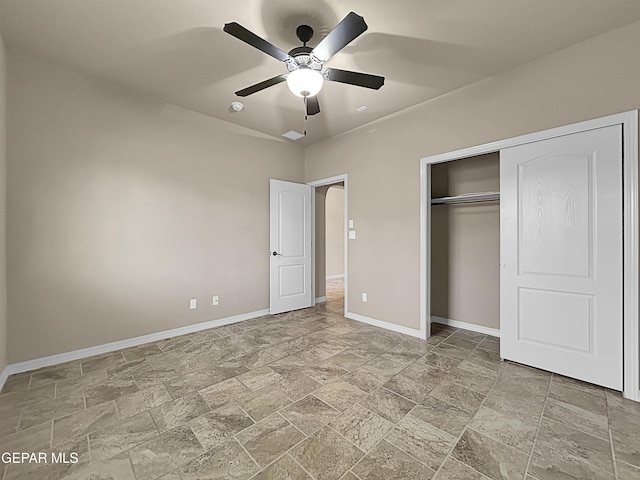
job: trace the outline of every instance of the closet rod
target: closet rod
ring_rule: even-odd
[[[431,205],[444,204],[471,203],[494,201],[499,201],[500,197],[500,192],[481,192],[479,193],[462,194],[456,196],[440,197],[431,199]]]

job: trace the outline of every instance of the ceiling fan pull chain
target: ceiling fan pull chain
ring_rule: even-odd
[[[307,104],[308,100],[308,96],[305,95],[304,98],[304,107],[305,111],[304,120],[304,136],[308,135],[307,134],[307,130],[308,110]]]

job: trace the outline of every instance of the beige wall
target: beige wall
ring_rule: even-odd
[[[325,225],[326,245],[326,276],[344,275],[344,187],[333,186],[327,191],[326,200]]]
[[[309,181],[344,173],[349,175],[349,217],[354,219],[358,239],[349,241],[349,307],[352,312],[408,327],[419,328],[420,282],[419,230],[420,158],[632,109],[640,107],[640,56],[633,54],[633,46],[640,44],[640,21],[521,66],[381,120],[309,147],[305,151],[305,179]],[[361,303],[360,292],[368,292],[368,303]],[[392,83],[382,88],[394,88]]]
[[[487,327],[500,329],[499,314],[500,208],[497,202],[490,203],[435,205],[431,209],[432,219],[431,314],[437,316]],[[497,153],[432,166],[432,197],[449,196],[476,192],[499,191],[499,154]]]
[[[7,127],[6,120],[6,55],[2,39],[0,36],[0,374],[8,362],[7,349],[8,345],[7,336],[7,299],[6,294],[7,290],[6,265],[6,187],[7,183],[6,170],[7,163],[6,150],[6,131]]]
[[[188,111],[74,73],[22,57],[8,55],[8,148],[9,170],[8,201],[9,361],[13,363],[211,320],[269,308],[268,178],[303,182],[303,153],[300,147]],[[188,310],[189,298],[198,298],[198,310]],[[211,306],[211,295],[219,295],[220,306]]]

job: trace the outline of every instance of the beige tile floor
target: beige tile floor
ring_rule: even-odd
[[[0,479],[178,480],[213,479],[418,479],[453,480],[640,479],[640,405],[624,400],[618,393],[500,360],[498,339],[434,324],[434,336],[425,342],[343,318],[341,282],[335,281],[328,290],[328,303],[310,309],[257,319],[10,377],[0,395],[0,452],[77,453],[78,463],[1,464]]]

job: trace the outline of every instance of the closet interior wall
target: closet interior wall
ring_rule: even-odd
[[[431,315],[443,318],[496,329],[500,329],[500,247],[500,208],[499,201],[476,203],[431,205]],[[432,165],[432,198],[480,192],[499,191],[500,172],[499,152]]]

